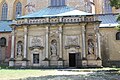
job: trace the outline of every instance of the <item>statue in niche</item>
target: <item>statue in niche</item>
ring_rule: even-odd
[[[88,42],[88,54],[94,54],[94,44],[92,39],[89,39]]]
[[[17,45],[17,54],[20,55],[22,54],[22,42],[20,40]]]
[[[50,49],[51,53],[51,55],[57,55],[57,41],[55,39],[51,41]]]

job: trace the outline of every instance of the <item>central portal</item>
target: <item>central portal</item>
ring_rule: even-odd
[[[69,67],[76,67],[76,54],[70,53],[69,54]]]

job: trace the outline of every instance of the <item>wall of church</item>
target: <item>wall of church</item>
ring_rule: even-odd
[[[2,7],[3,3],[5,3],[6,2],[8,6],[8,20],[16,19],[15,18],[15,14],[16,8],[15,10],[16,3],[20,1],[22,4],[22,15],[23,15],[37,11],[46,7],[49,6],[50,1],[48,0],[31,0],[33,1],[29,0],[11,0],[13,1],[7,0],[1,0],[0,3],[0,11],[1,13],[2,12]],[[66,0],[66,4],[71,7],[75,7],[73,8],[83,11],[91,12],[91,8],[93,8],[90,6],[94,4],[89,2],[91,0]],[[103,7],[104,5],[104,0],[94,0],[95,9],[95,13],[98,14],[104,13]],[[119,10],[115,10],[113,7],[113,12],[119,12]],[[0,13],[0,15],[2,14]]]
[[[114,65],[120,66],[119,61],[120,63],[120,57],[119,59],[120,53],[120,41],[118,40],[116,40],[116,34],[118,31],[116,29],[112,28],[100,28],[101,38],[101,49],[102,51],[103,65],[107,66],[105,65],[109,66],[107,65],[111,66],[115,66]]]
[[[22,15],[25,15],[25,10],[26,0],[1,0],[0,3],[0,12],[2,12],[2,5],[5,3],[7,3],[8,7],[8,11],[7,20],[11,20],[15,19],[15,16],[16,12],[15,14],[16,8],[17,7],[15,7],[17,2],[21,2],[22,4]],[[0,13],[1,16],[3,14],[1,13]]]
[[[7,33],[0,33],[0,41],[3,37],[4,38],[6,39],[6,43],[3,47],[3,45],[0,45],[0,64],[8,62],[10,57],[11,49],[11,33],[9,32],[5,32]],[[1,42],[0,44],[2,44]]]

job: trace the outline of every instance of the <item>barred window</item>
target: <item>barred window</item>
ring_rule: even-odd
[[[116,40],[120,40],[120,32],[117,32],[116,35]]]
[[[16,17],[23,15],[22,14],[22,5],[19,1],[16,5]]]
[[[5,2],[2,6],[2,11],[1,20],[7,20],[8,8],[8,6]]]
[[[33,63],[35,64],[39,64],[39,54],[33,54]]]

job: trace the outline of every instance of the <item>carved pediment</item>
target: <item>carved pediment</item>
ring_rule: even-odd
[[[64,47],[66,48],[65,49],[75,48],[78,49],[81,47],[78,45],[69,45]]]
[[[37,49],[41,50],[45,48],[42,46],[33,46],[28,48],[31,50]]]

